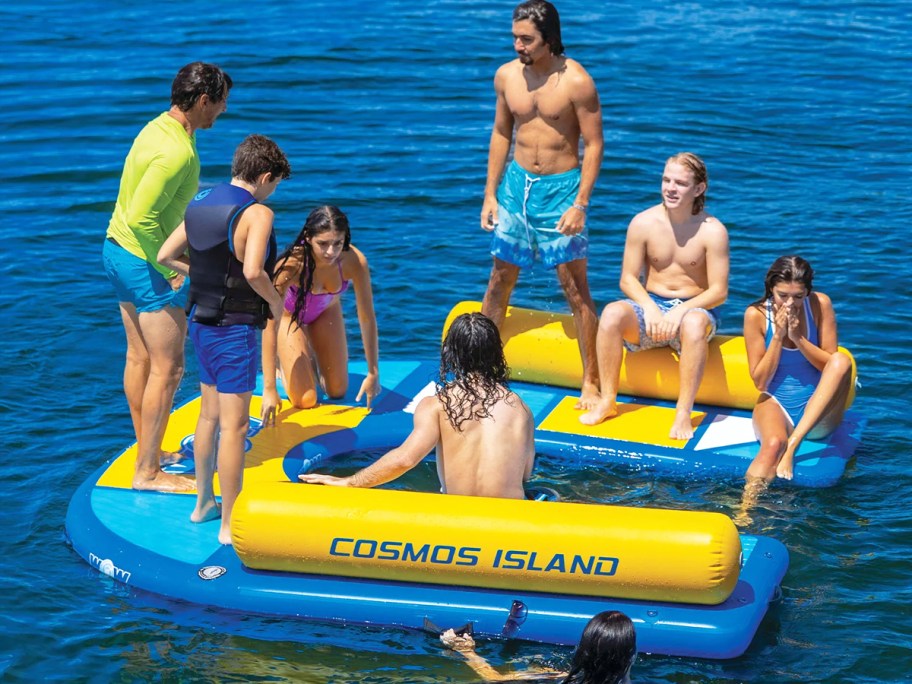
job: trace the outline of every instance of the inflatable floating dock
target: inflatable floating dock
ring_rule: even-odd
[[[390,490],[343,489],[293,483],[289,476],[350,449],[358,450],[382,443],[383,415],[340,404],[324,404],[310,411],[288,411],[277,428],[251,430],[244,487],[233,517],[234,548],[217,543],[218,522],[189,523],[195,496],[134,491],[130,488],[136,445],[97,470],[74,494],[65,527],[74,550],[98,571],[132,587],[185,601],[246,613],[420,629],[429,624],[444,628],[471,624],[476,636],[516,638],[558,644],[574,645],[589,618],[602,610],[621,609],[635,621],[641,651],[711,658],[737,657],[747,648],[789,564],[786,548],[774,539],[739,534],[729,518],[719,513],[657,510],[544,501],[512,501]],[[199,399],[179,408],[172,416],[165,447],[175,449],[193,435]],[[394,419],[386,438],[407,433],[407,422]],[[320,448],[338,438],[332,453]]]
[[[705,370],[692,416],[696,434],[688,441],[669,439],[679,387],[677,360],[671,349],[654,349],[623,356],[617,416],[596,426],[582,426],[576,406],[583,371],[571,316],[510,307],[502,331],[507,361],[511,368],[512,388],[524,398],[536,417],[536,452],[567,462],[596,465],[614,463],[691,477],[742,477],[759,449],[750,416],[759,394],[750,377],[743,338],[721,335],[711,341]],[[796,455],[793,485],[828,488],[838,481],[860,442],[866,419],[854,410],[847,410],[841,426],[823,441],[804,440]],[[449,313],[446,326],[459,314],[481,310],[480,302],[461,302]],[[852,390],[847,400],[847,408],[854,401],[855,369],[853,358]]]
[[[246,457],[244,488],[232,520],[234,548],[217,544],[217,522],[189,523],[195,495],[132,491],[135,444],[92,474],[73,495],[65,525],[74,550],[98,571],[135,588],[178,599],[240,612],[409,628],[472,626],[476,635],[575,645],[588,619],[602,610],[620,609],[635,621],[640,651],[711,658],[735,658],[747,649],[789,564],[784,545],[763,536],[739,535],[731,520],[723,514],[546,501],[516,501],[389,490],[344,489],[300,484],[296,475],[356,452],[397,446],[411,430],[413,406],[432,390],[437,361],[383,361],[380,366],[384,391],[370,410],[352,405],[352,396],[308,410],[285,409],[275,428],[263,428],[252,418]],[[536,415],[538,453],[574,463],[625,463],[689,473],[704,471],[741,477],[757,446],[742,428],[750,410],[701,403],[695,410],[696,435],[686,444],[666,439],[674,404],[660,394],[674,391],[668,359],[635,366],[627,359],[624,382],[640,393],[625,397],[620,416],[592,429],[578,423],[572,381],[572,359],[579,360],[567,319],[513,308],[507,318],[506,347],[518,391]],[[846,425],[827,442],[807,444],[795,463],[798,483],[822,486],[836,481],[858,440],[863,422],[849,412]],[[172,413],[163,447],[189,455],[200,402],[197,397]],[[732,373],[713,390],[738,395],[733,357],[727,349],[712,354],[710,372]],[[357,388],[365,367],[355,362],[350,387]],[[466,302],[452,311],[451,318],[478,305]],[[260,398],[254,395],[250,415],[258,416]],[[192,469],[191,458],[176,465],[176,471]]]

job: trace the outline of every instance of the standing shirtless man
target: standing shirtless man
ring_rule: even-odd
[[[441,350],[441,363],[436,395],[422,399],[415,410],[413,431],[402,445],[392,450],[371,465],[348,477],[340,478],[322,474],[303,474],[298,477],[306,483],[368,488],[389,482],[413,468],[436,447],[437,469],[442,491],[449,494],[525,499],[523,482],[530,477],[534,461],[534,424],[531,412],[522,399],[506,387],[508,370],[498,329],[491,320],[478,312],[458,316],[449,328]]]
[[[596,406],[579,418],[582,423],[594,425],[617,414],[616,399],[624,347],[631,352],[670,345],[679,355],[680,390],[670,438],[685,440],[693,436],[691,413],[706,361],[709,341],[714,334],[719,320],[715,309],[727,299],[729,268],[729,241],[725,226],[703,209],[708,180],[705,164],[695,154],[684,152],[667,159],[662,179],[662,202],[634,216],[628,228],[619,287],[629,299],[614,302],[605,307],[598,327],[597,350],[602,396]]]
[[[495,74],[496,110],[490,145],[481,228],[494,232],[491,247],[494,262],[481,311],[500,327],[521,267],[531,266],[536,258],[555,269],[575,320],[583,368],[580,408],[592,408],[598,400],[598,381],[595,345],[597,318],[587,279],[588,234],[586,220],[590,198],[601,165],[603,150],[601,111],[596,85],[581,65],[563,55],[558,11],[546,0],[529,0],[518,5],[513,12],[513,36],[517,59],[501,66]],[[506,165],[515,130],[513,161]],[[585,150],[581,166],[579,145],[581,136]]]

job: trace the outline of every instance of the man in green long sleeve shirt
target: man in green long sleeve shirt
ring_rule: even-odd
[[[148,123],[137,136],[124,164],[118,197],[106,235],[103,252],[105,271],[117,294],[127,342],[124,387],[138,444],[133,488],[180,492],[194,488],[191,480],[161,471],[161,461],[170,455],[161,453],[161,445],[174,395],[184,369],[184,356],[186,288],[183,277],[157,263],[157,254],[163,242],[183,220],[184,211],[198,189],[200,167],[196,149],[195,130],[210,128],[226,107],[232,80],[220,67],[196,61],[183,67],[172,82],[171,108]]]

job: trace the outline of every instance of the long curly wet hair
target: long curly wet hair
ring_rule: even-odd
[[[507,382],[509,373],[498,329],[490,319],[480,313],[467,313],[459,316],[453,321],[442,344],[440,369],[436,384],[436,395],[443,404],[448,420],[455,430],[460,431],[464,422],[490,417],[492,407],[500,400],[508,396]]]
[[[586,626],[572,659],[569,673],[565,679],[560,681],[564,684],[616,684],[624,680],[632,664],[636,654],[636,638],[634,625],[628,616],[621,612],[612,610],[600,613],[593,617]]]
[[[316,263],[311,240],[318,235],[327,232],[337,232],[344,233],[343,252],[349,251],[351,243],[351,233],[348,219],[344,212],[334,205],[321,205],[310,212],[301,231],[293,243],[278,258],[275,273],[279,274],[287,261],[293,256],[301,259],[303,265],[298,277],[296,298],[293,313],[293,319],[296,326],[306,310],[306,293],[311,291]]]

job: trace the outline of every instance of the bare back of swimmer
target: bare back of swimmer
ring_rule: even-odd
[[[436,447],[438,474],[443,492],[451,494],[521,499],[525,497],[523,483],[530,477],[534,461],[534,424],[531,412],[519,396],[510,391],[505,384],[508,371],[498,330],[491,320],[479,313],[460,315],[451,325],[441,351],[441,367],[436,396],[423,398],[415,411],[413,431],[402,445],[390,451],[373,464],[345,478],[319,474],[303,474],[298,477],[306,483],[356,487],[373,487],[393,480],[414,467]]]

